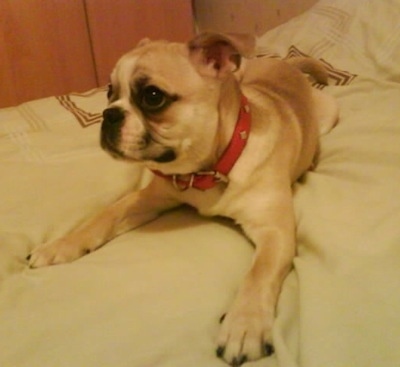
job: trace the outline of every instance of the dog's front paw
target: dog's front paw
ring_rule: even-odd
[[[271,355],[274,351],[272,344],[272,334],[273,312],[267,312],[260,305],[252,304],[252,300],[249,298],[248,303],[239,305],[233,305],[232,309],[225,315],[221,317],[221,328],[217,342],[218,346],[216,352],[217,356],[223,359],[231,365],[235,367],[239,366],[248,361],[255,360],[265,356]]]
[[[81,246],[71,239],[65,238],[61,238],[61,239],[48,243],[41,245],[33,250],[27,257],[28,263],[31,268],[37,268],[52,265],[60,264],[70,262],[77,259],[91,251]]]

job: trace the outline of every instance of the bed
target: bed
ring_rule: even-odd
[[[227,365],[215,356],[215,340],[218,330],[218,320],[230,304],[239,283],[251,263],[253,248],[233,225],[222,219],[204,219],[188,207],[172,211],[151,223],[117,238],[101,249],[73,263],[31,270],[24,259],[36,245],[59,237],[126,192],[146,185],[152,174],[139,167],[114,161],[99,148],[98,140],[102,109],[106,106],[106,89],[100,88],[86,93],[51,97],[0,110],[0,193],[0,366],[5,367],[218,367]],[[372,366],[399,367],[400,361],[400,104],[400,0],[322,0],[304,14],[258,38],[258,52],[266,57],[291,57],[305,54],[323,60],[330,72],[330,83],[323,89],[336,97],[340,106],[340,121],[333,131],[321,137],[320,163],[294,186],[298,239],[298,250],[293,269],[285,281],[278,306],[274,333],[275,355],[244,365],[251,367],[361,367]]]

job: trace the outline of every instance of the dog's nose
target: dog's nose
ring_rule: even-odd
[[[117,123],[121,122],[124,118],[124,113],[120,108],[114,107],[110,107],[112,108],[108,108],[103,111],[103,117],[104,121],[106,121],[110,123]]]

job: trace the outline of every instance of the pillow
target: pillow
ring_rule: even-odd
[[[310,10],[260,37],[257,42],[260,53],[275,53],[285,57],[291,45],[296,45],[302,52],[314,57],[328,60],[335,60],[335,66],[355,73],[393,81],[400,81],[400,0],[321,0]]]

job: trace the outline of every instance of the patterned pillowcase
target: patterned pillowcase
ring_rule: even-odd
[[[318,58],[326,60],[335,60],[335,65],[340,69],[348,70],[352,74],[362,74],[370,77],[387,79],[393,81],[400,81],[400,0],[322,0],[307,12],[268,32],[258,39],[259,50],[263,53],[276,53],[283,57],[289,53],[290,47],[294,46],[303,53]]]

